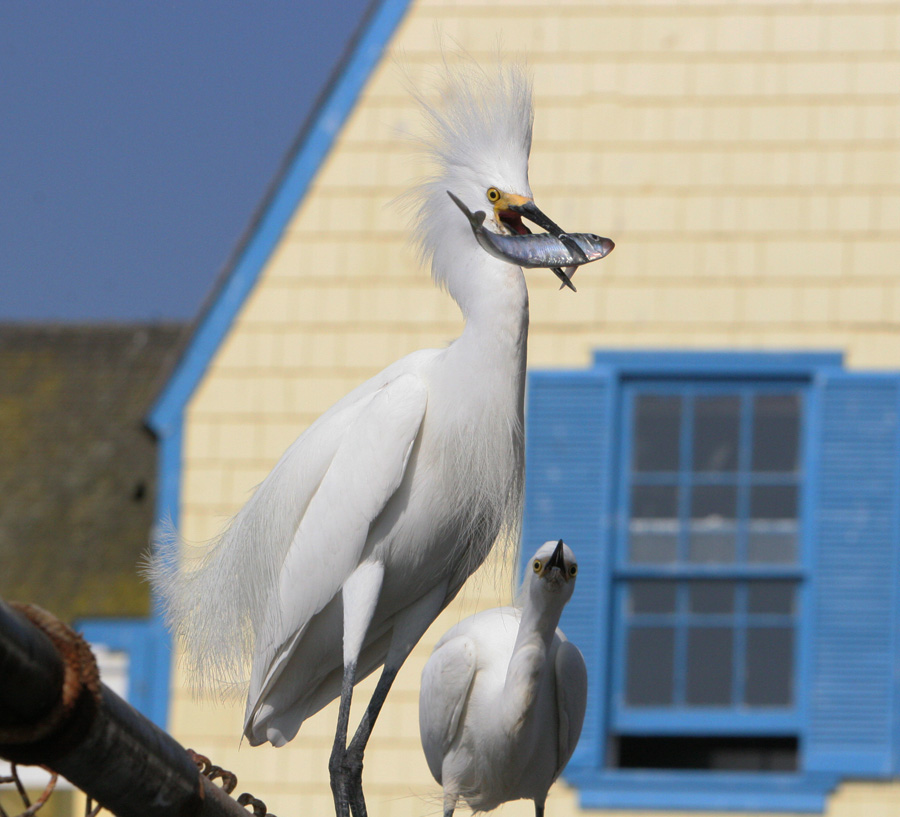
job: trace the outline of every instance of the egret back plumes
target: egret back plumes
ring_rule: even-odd
[[[162,601],[167,624],[182,644],[181,658],[195,693],[201,695],[244,695],[249,679],[250,660],[257,638],[267,623],[280,618],[280,607],[272,605],[285,555],[309,501],[329,464],[317,449],[328,440],[338,437],[341,426],[359,412],[362,406],[350,406],[339,412],[336,406],[313,424],[322,428],[323,436],[304,434],[292,444],[226,528],[210,542],[198,546],[185,542],[170,525],[158,531],[153,553],[146,570],[158,598]]]

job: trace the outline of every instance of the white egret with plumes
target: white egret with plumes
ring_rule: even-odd
[[[340,696],[338,723],[329,767],[337,814],[365,814],[361,777],[363,754],[373,726],[397,672],[426,629],[488,555],[498,537],[517,542],[523,491],[523,411],[529,300],[522,269],[483,251],[447,189],[473,210],[488,210],[490,230],[524,234],[523,216],[559,236],[564,233],[535,206],[527,174],[533,120],[531,82],[522,67],[500,66],[494,73],[466,64],[444,73],[438,104],[421,103],[428,134],[424,141],[434,173],[409,194],[415,211],[414,238],[435,280],[457,302],[466,323],[461,336],[444,348],[418,351],[400,359],[338,401],[298,437],[193,570],[179,569],[172,553],[182,547],[175,536],[158,545],[149,570],[196,684],[207,687],[244,681],[250,665],[244,733],[250,743],[280,746],[293,739],[305,719]],[[384,666],[361,723],[348,746],[348,723],[353,684]]]
[[[561,541],[545,543],[533,556],[520,593],[519,606],[483,610],[453,626],[439,641],[423,670],[420,694],[420,734],[429,769],[443,788],[444,817],[451,817],[461,798],[475,811],[489,811],[510,800],[533,799],[537,817],[543,817],[547,793],[571,757],[581,733],[587,702],[587,672],[582,654],[557,627],[562,611],[574,591],[577,564],[571,550]]]

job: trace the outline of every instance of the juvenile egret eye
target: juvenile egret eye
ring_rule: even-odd
[[[533,569],[535,573],[539,573],[541,569],[542,565],[541,561],[536,559],[533,563]]]
[[[571,564],[568,571],[570,577],[575,577],[577,573],[578,569],[577,564]]]
[[[497,188],[492,187],[487,190],[487,196],[490,202],[494,203],[500,199],[501,195]]]

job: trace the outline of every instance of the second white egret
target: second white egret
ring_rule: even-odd
[[[533,799],[537,817],[542,817],[547,793],[571,757],[581,732],[587,702],[587,672],[581,652],[556,628],[563,609],[573,593],[577,566],[572,551],[561,541],[545,543],[533,556],[520,593],[521,606],[495,608],[477,613],[454,626],[439,641],[423,670],[420,697],[420,734],[430,772],[444,789],[444,817],[451,817],[460,797],[475,811],[489,811],[510,800]]]

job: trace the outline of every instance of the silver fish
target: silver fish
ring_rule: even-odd
[[[525,268],[551,268],[564,285],[575,291],[570,279],[578,266],[603,258],[611,252],[615,245],[611,239],[591,234],[578,233],[564,234],[559,237],[546,233],[519,235],[508,235],[496,233],[485,228],[486,213],[482,210],[472,213],[461,200],[448,190],[448,195],[467,217],[476,239],[481,247],[490,254],[498,258]]]

